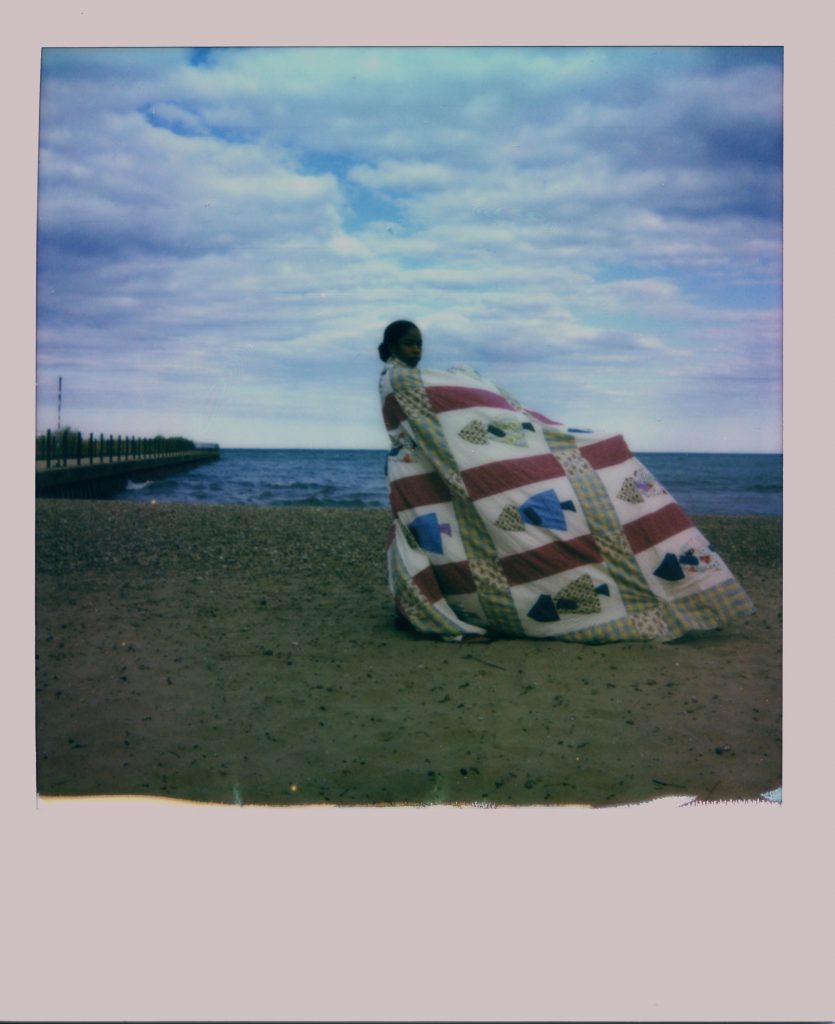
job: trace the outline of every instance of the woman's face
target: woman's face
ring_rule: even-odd
[[[392,349],[394,355],[408,366],[417,367],[422,354],[422,337],[420,331],[416,328],[410,328],[393,344]]]

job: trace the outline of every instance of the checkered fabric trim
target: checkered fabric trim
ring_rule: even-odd
[[[520,635],[523,631],[508,585],[506,576],[497,558],[494,543],[483,521],[468,498],[462,499],[453,493],[452,501],[462,539],[487,624],[495,632]]]
[[[398,393],[398,400],[402,408],[410,419],[431,416],[433,411],[428,398],[423,391],[404,389]]]
[[[709,589],[670,601],[664,608],[665,615],[674,631],[680,635],[690,630],[709,629],[755,613],[755,607],[749,596],[735,579],[724,581]]]
[[[406,412],[420,447],[429,454],[433,463],[439,463],[446,467],[454,468],[442,429],[427,397],[419,370],[395,365],[391,371],[391,382],[398,401]]]
[[[557,428],[543,425],[542,429],[546,441],[552,454],[559,457],[571,449],[576,449],[577,443],[575,435]]]
[[[488,626],[498,632],[524,634],[503,570],[498,561],[494,543],[487,527],[474,507],[444,434],[443,429],[426,396],[419,370],[396,366],[392,369],[391,382],[399,401],[404,393],[411,395],[416,413],[410,416],[410,423],[419,444],[429,454],[436,469],[450,488],[452,501],[465,551],[471,567]],[[419,392],[423,399],[415,398],[415,392]]]
[[[560,634],[557,638],[564,641],[587,643],[607,643],[642,639],[632,620],[632,616],[626,616],[615,620]]]
[[[470,568],[479,592],[486,591],[498,591],[507,588],[507,580],[501,567],[496,559],[475,558],[470,560]]]
[[[612,621],[579,629],[559,635],[558,639],[571,642],[592,643],[603,643],[629,641],[645,641],[651,639],[668,641],[677,637],[670,629],[664,617],[662,608],[658,606],[650,611],[628,615]]]
[[[463,497],[453,492],[452,502],[467,557],[471,562],[478,561],[494,563],[497,567],[497,571],[502,574],[503,586],[507,585],[506,578],[498,562],[494,543],[481,518],[468,497]]]
[[[628,541],[622,531],[618,529],[609,533],[601,533],[594,538],[597,545],[607,562],[634,560],[634,556]]]
[[[621,525],[610,498],[600,478],[593,470],[571,479],[571,484],[582,506],[584,514],[594,536],[606,534],[623,533]]]
[[[711,629],[754,613],[755,607],[737,580],[728,580],[707,591],[690,595],[645,611],[631,614],[614,621],[561,634],[558,639],[575,642],[596,643],[630,640],[650,640],[671,641],[693,630]]]
[[[461,631],[431,605],[412,580],[400,560],[395,557],[392,575],[393,592],[396,603],[418,631],[442,635],[457,636]]]
[[[659,639],[668,640],[673,638],[673,633],[664,615],[662,607],[658,606],[632,615],[630,620],[642,639]]]
[[[593,473],[592,467],[587,460],[578,449],[564,448],[561,450],[555,450],[551,447],[552,452],[561,464],[567,475],[572,479],[572,484],[575,478]]]
[[[510,636],[519,636],[523,634],[515,604],[509,590],[505,589],[500,591],[479,591],[479,599],[487,622],[489,622],[491,631]]]
[[[451,492],[454,499],[466,502],[469,506],[469,493],[462,477],[458,471],[445,466],[438,469]]]
[[[595,543],[603,556],[605,563],[617,585],[625,608],[629,613],[639,613],[655,607],[658,601],[648,584],[620,527],[608,533],[593,534]]]
[[[571,477],[571,483],[580,503],[594,539],[619,590],[624,606],[629,613],[641,613],[657,607],[658,600],[645,578],[626,537],[611,499],[600,477],[589,466],[589,471]]]

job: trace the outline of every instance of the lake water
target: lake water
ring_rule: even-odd
[[[117,500],[252,505],[294,505],[344,507],[388,507],[385,450],[223,449],[220,459],[152,482],[139,477],[130,481],[126,489],[115,496]],[[689,514],[782,515],[782,455],[772,454],[635,453]]]

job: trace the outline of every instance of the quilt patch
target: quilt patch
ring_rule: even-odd
[[[662,496],[668,493],[655,479],[645,467],[636,470],[625,479],[617,495],[620,499],[635,504],[643,502],[648,498]]]
[[[689,630],[710,628],[752,613],[753,604],[712,547],[618,435],[571,428],[528,409],[480,375],[467,370],[441,371],[409,368],[391,359],[380,379],[380,395],[392,445],[387,462],[392,511],[399,526],[393,531],[388,561],[390,587],[401,610],[419,631],[440,636],[486,630],[500,635],[550,637],[593,643],[640,639],[669,640]],[[470,593],[466,622],[445,599]],[[621,479],[610,492],[599,474],[605,470],[609,481]],[[571,496],[561,501],[559,493],[570,487]],[[473,446],[478,448],[478,463],[473,465]],[[664,494],[666,504],[649,500]],[[579,569],[594,565],[594,575]],[[687,545],[679,542],[686,529]]]

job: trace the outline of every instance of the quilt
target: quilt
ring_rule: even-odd
[[[753,604],[724,561],[667,490],[632,453],[621,435],[569,427],[525,407],[470,367],[448,370],[416,369],[391,358],[379,379],[383,417],[391,443],[386,468],[393,519],[387,553],[389,585],[398,609],[418,631],[452,640],[469,633],[549,638],[592,643],[629,640],[672,640],[692,630],[709,629],[753,613]]]

